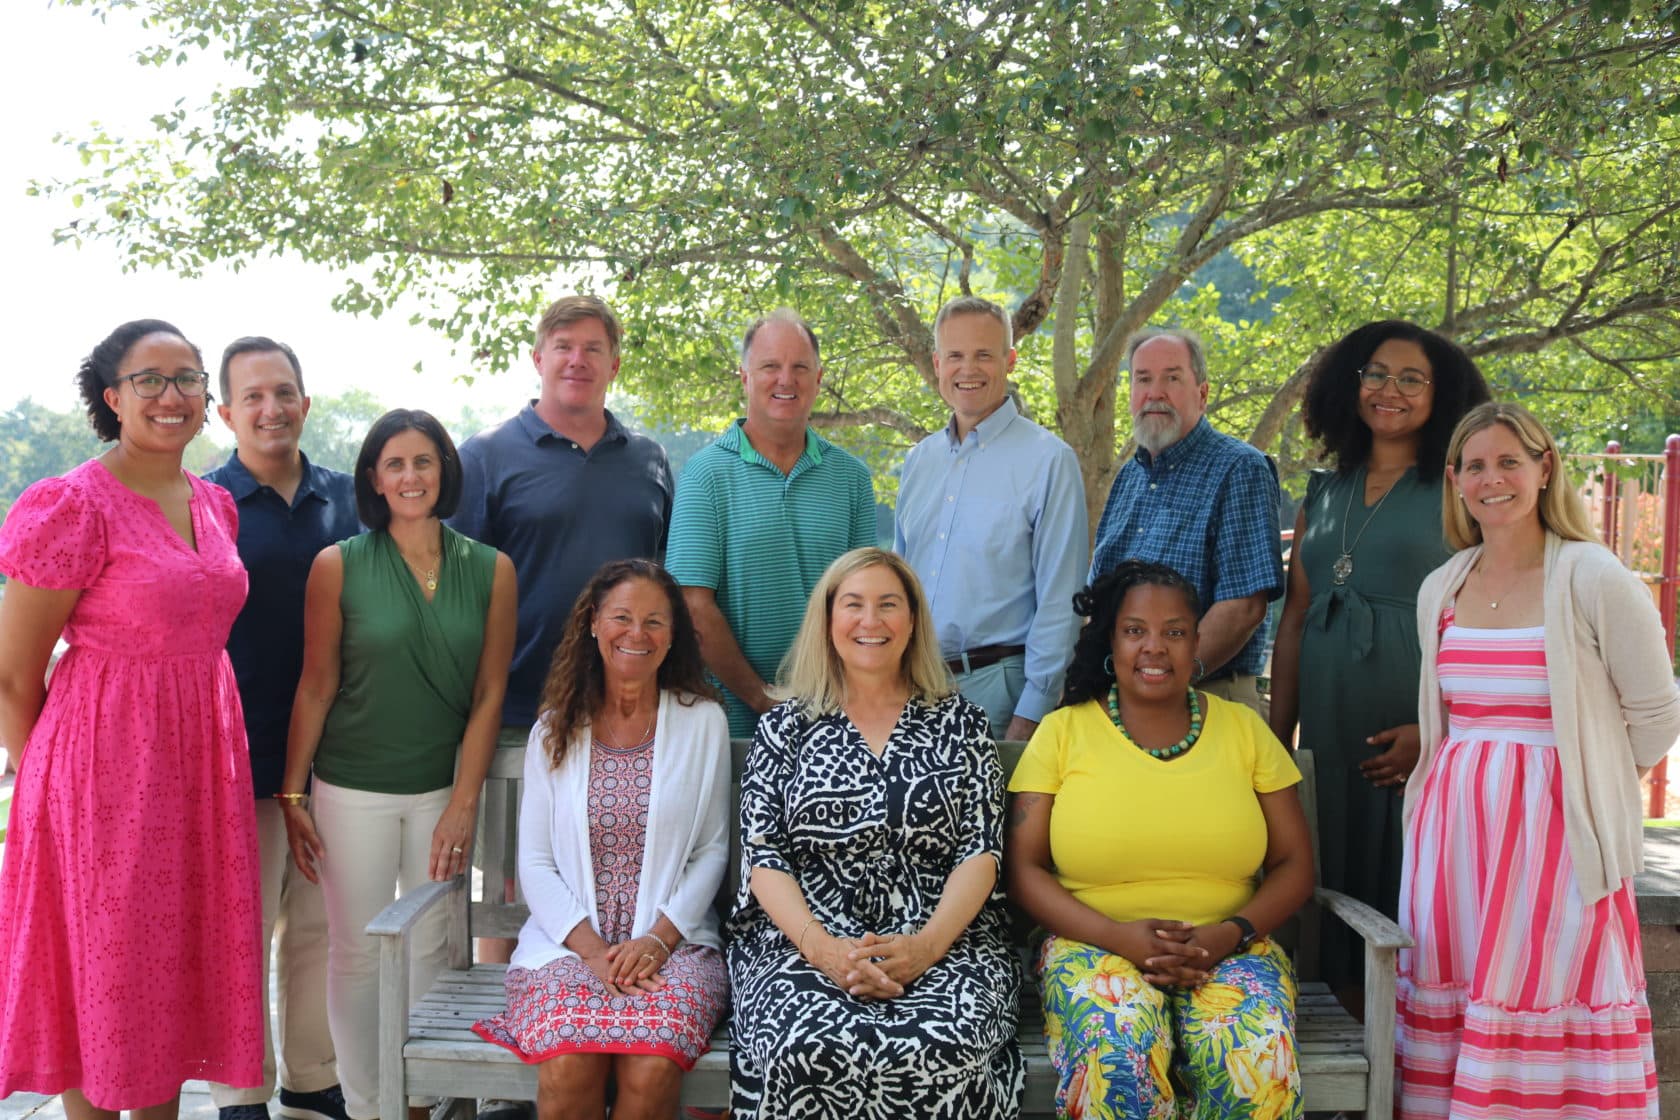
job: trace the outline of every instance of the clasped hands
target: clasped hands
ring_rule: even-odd
[[[1212,968],[1235,950],[1243,934],[1234,923],[1222,922],[1198,926],[1188,922],[1157,919],[1142,919],[1120,924],[1115,949],[1138,968],[1144,980],[1159,988],[1175,987],[1195,988],[1210,978]]]
[[[651,933],[610,945],[603,944],[597,949],[579,954],[581,959],[612,996],[628,995],[637,990],[650,992],[659,990],[666,984],[661,972],[669,954],[663,942]]]
[[[836,938],[824,931],[813,930],[808,939],[811,943],[809,960],[835,983],[854,997],[862,999],[892,999],[903,995],[911,983],[922,974],[941,956],[922,933],[880,935],[869,931],[857,939]]]

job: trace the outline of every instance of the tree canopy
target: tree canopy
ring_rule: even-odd
[[[1565,429],[1675,402],[1680,315],[1680,0],[1256,0],[1218,5],[1197,0],[992,0],[827,0],[135,0],[159,35],[146,61],[167,66],[221,48],[250,74],[203,105],[162,106],[148,137],[79,136],[87,175],[40,188],[74,198],[63,236],[115,238],[135,262],[184,270],[284,251],[352,270],[340,305],[377,314],[408,292],[437,310],[420,318],[469,346],[487,371],[518,361],[543,301],[579,285],[602,288],[630,322],[624,381],[669,425],[717,426],[739,407],[732,341],[748,317],[784,303],[800,308],[823,336],[828,372],[816,421],[880,462],[940,424],[943,409],[931,388],[932,314],[946,297],[972,291],[1010,306],[1022,350],[1021,395],[1080,455],[1090,502],[1099,504],[1123,454],[1115,387],[1127,335],[1152,321],[1195,326],[1209,340],[1214,422],[1279,455],[1287,471],[1308,457],[1294,415],[1307,363],[1319,348],[1371,317],[1406,316],[1459,338],[1508,392],[1530,393]]]

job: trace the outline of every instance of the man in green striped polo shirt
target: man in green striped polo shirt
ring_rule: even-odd
[[[723,686],[732,737],[751,737],[759,715],[772,705],[766,691],[797,632],[812,588],[831,561],[849,550],[876,543],[873,487],[868,469],[860,460],[816,435],[808,425],[823,375],[817,336],[798,314],[784,308],[754,322],[742,336],[740,372],[746,398],[746,414],[688,462],[679,479],[668,539],[666,565],[681,586],[699,633],[706,666]]]

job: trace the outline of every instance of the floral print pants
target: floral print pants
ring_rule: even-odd
[[[1056,1104],[1058,1117],[1139,1120],[1242,1118],[1297,1120],[1303,1115],[1294,1026],[1297,988],[1293,967],[1284,950],[1266,938],[1215,965],[1210,979],[1198,988],[1158,988],[1147,982],[1130,961],[1084,943],[1052,936],[1045,941],[1039,956],[1048,1051],[1058,1077]]]

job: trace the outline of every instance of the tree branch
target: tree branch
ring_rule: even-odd
[[[864,286],[883,335],[897,341],[929,387],[937,389],[937,375],[933,368],[931,336],[899,282],[883,276],[832,226],[820,223],[813,231],[819,242],[845,274]]]

